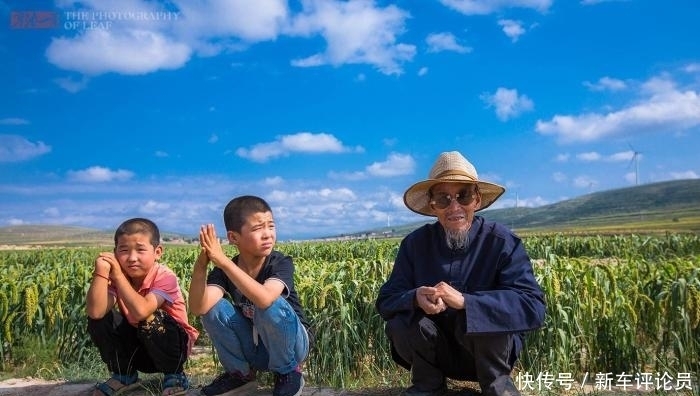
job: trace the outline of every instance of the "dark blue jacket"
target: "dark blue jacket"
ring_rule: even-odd
[[[493,333],[521,333],[541,327],[544,323],[545,309],[544,294],[533,273],[532,264],[519,238],[503,225],[486,220],[479,216],[475,216],[469,232],[469,246],[463,251],[454,251],[447,247],[444,228],[437,222],[426,225],[410,233],[402,241],[390,276],[380,289],[375,307],[384,320],[388,320],[397,315],[403,316],[408,324],[415,314],[422,314],[422,310],[414,303],[416,289],[420,286],[433,286],[441,281],[445,281],[464,294],[466,309],[466,333],[475,335]]]

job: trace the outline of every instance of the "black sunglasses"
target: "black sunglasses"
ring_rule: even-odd
[[[433,208],[442,210],[450,206],[453,200],[456,200],[460,205],[465,206],[470,204],[473,202],[476,195],[476,191],[473,191],[469,188],[465,188],[461,190],[453,197],[449,194],[439,193],[431,197],[430,203]]]

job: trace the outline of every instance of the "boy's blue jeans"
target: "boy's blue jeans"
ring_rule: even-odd
[[[294,370],[309,354],[309,340],[307,332],[291,305],[282,297],[278,297],[267,309],[256,308],[253,321],[245,317],[240,309],[233,306],[229,300],[222,298],[205,314],[201,316],[202,323],[209,336],[221,362],[226,371],[232,373],[237,372],[246,376],[253,369],[261,371],[271,371],[282,374],[286,374]],[[254,340],[253,322],[259,336],[256,346]]]

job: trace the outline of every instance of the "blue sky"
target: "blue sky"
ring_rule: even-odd
[[[0,225],[55,224],[112,229],[128,217],[149,216],[165,230],[195,235],[200,224],[214,222],[223,234],[222,209],[231,198],[243,194],[259,195],[272,204],[280,240],[326,236],[424,220],[406,209],[401,198],[407,186],[424,178],[441,151],[459,150],[475,165],[480,178],[503,185],[508,190],[491,208],[545,205],[592,192],[675,179],[700,177],[700,4],[695,0],[661,1],[465,0],[374,1],[366,0],[215,0],[158,2],[137,0],[39,1],[0,1],[0,212]]]

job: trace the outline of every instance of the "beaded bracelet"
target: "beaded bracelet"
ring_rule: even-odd
[[[110,281],[109,277],[103,275],[96,272],[93,272],[93,279],[96,276],[104,279],[108,281],[108,282]]]

